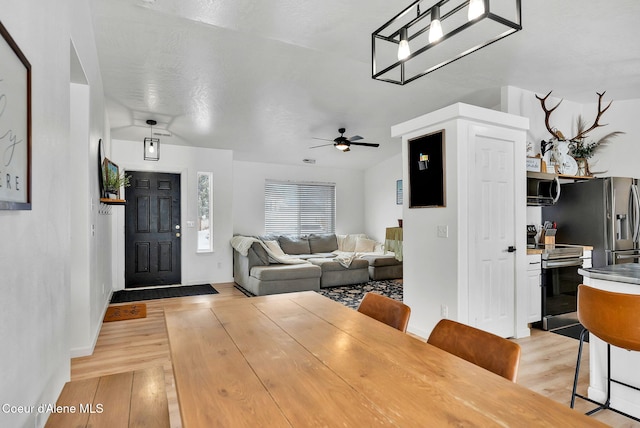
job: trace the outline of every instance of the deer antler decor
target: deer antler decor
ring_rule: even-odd
[[[552,112],[557,109],[563,100],[560,100],[556,106],[550,109],[546,108],[546,102],[547,98],[551,95],[552,91],[550,91],[546,96],[542,98],[536,94],[536,98],[540,101],[542,108],[545,113],[545,124],[548,130],[556,140],[565,140],[564,135],[558,130],[551,127],[549,120]]]
[[[575,137],[571,138],[572,141],[584,139],[589,132],[599,127],[606,126],[606,124],[599,124],[599,121],[602,115],[611,107],[612,101],[603,109],[602,106],[602,99],[606,91],[602,93],[595,93],[599,96],[598,105],[598,112],[596,118],[591,127],[584,129],[585,124],[579,116],[578,123],[578,133]]]

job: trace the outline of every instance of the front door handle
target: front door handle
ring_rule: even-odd
[[[512,253],[516,251],[516,250],[515,246],[510,246],[507,248],[507,252]]]

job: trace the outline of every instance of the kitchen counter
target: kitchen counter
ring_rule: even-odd
[[[578,272],[585,277],[593,279],[597,279],[622,283],[640,285],[640,264],[634,263],[627,263],[625,264],[613,265],[595,268],[579,269]]]
[[[527,255],[533,255],[540,254],[544,253],[545,249],[550,248],[576,247],[582,247],[583,251],[593,251],[593,246],[582,245],[572,244],[538,244],[536,248],[527,248]]]

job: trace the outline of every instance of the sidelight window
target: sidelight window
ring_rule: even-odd
[[[198,211],[197,226],[197,252],[213,252],[213,221],[212,217],[213,213],[213,189],[212,184],[214,175],[210,172],[197,172]]]

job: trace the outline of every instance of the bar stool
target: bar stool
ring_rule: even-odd
[[[616,409],[610,406],[611,382],[640,391],[640,388],[611,378],[611,364],[610,351],[611,345],[632,351],[640,351],[640,320],[638,316],[640,312],[640,295],[618,293],[601,290],[583,284],[578,286],[577,308],[578,318],[584,328],[581,334],[570,408],[574,407],[576,396],[599,406],[585,414],[590,415],[604,409],[608,409],[639,422],[640,419]],[[587,331],[607,343],[607,394],[605,402],[601,403],[576,393],[583,345]]]

